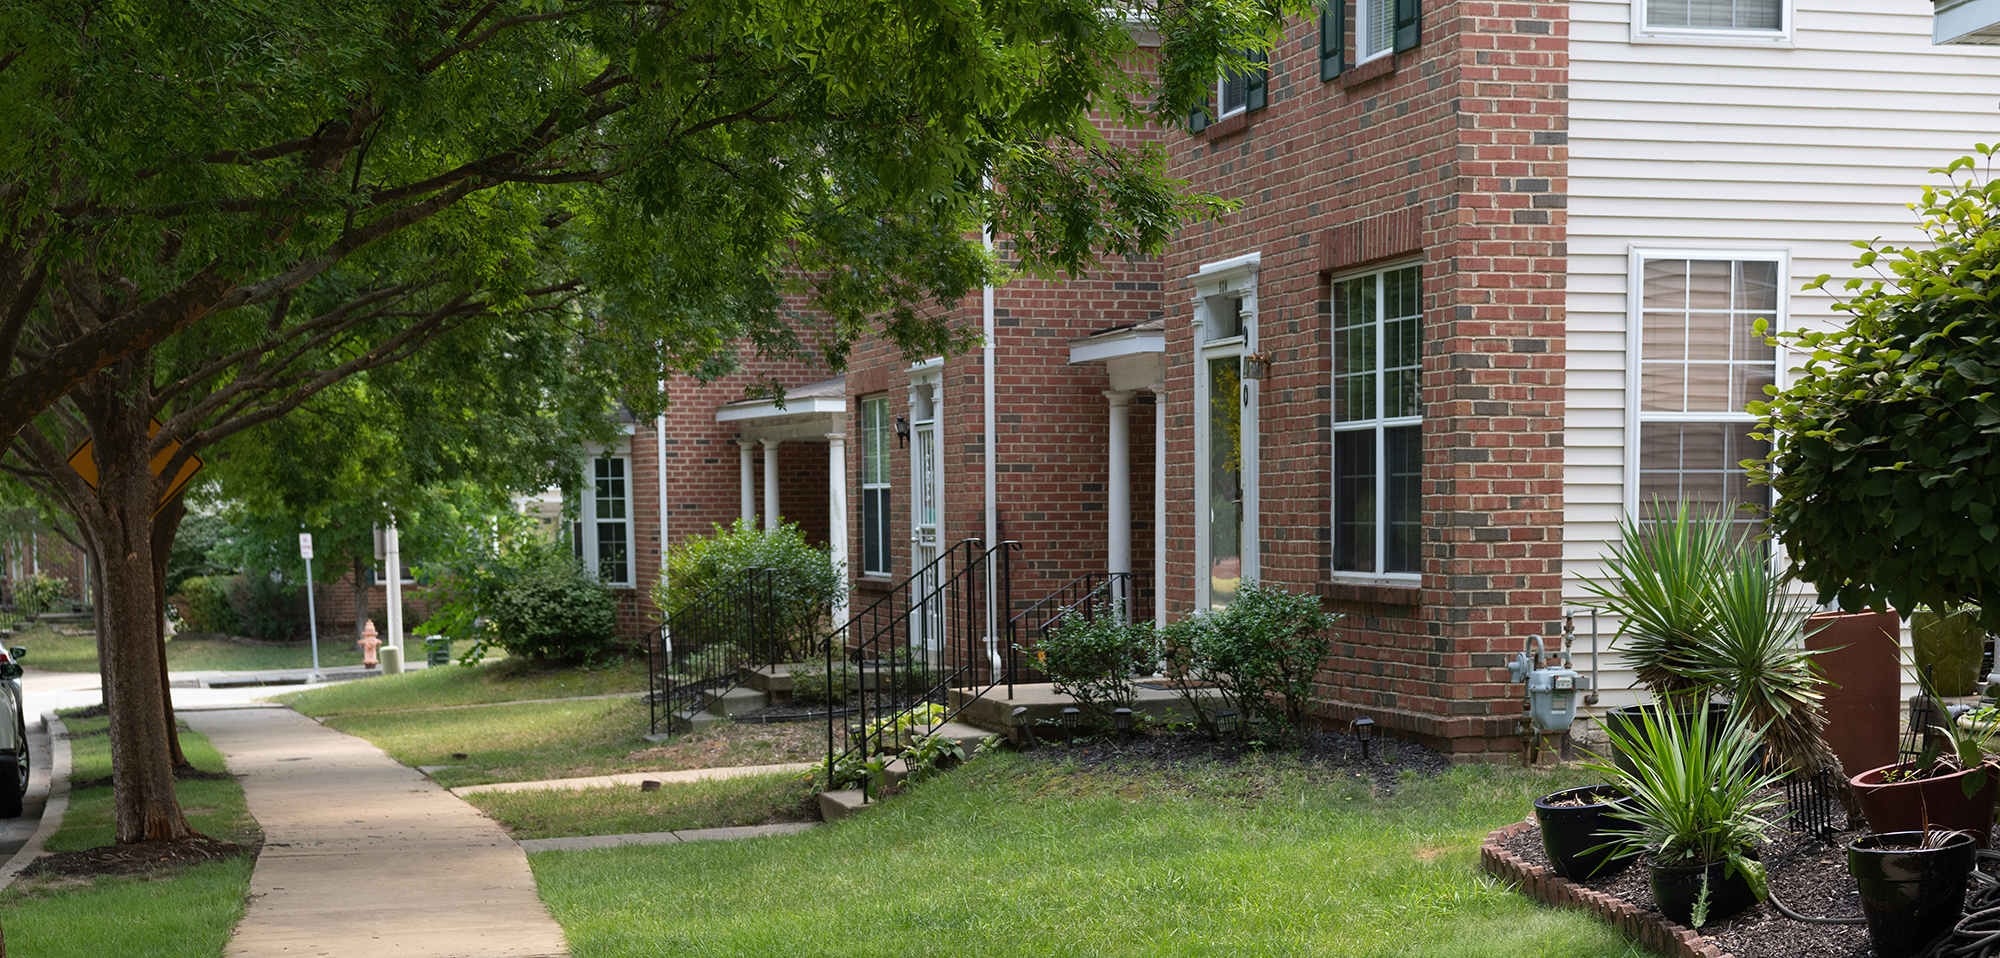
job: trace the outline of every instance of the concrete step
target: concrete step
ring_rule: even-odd
[[[740,687],[720,694],[704,693],[703,704],[706,710],[724,717],[733,717],[755,711],[766,706],[770,700],[766,692]]]
[[[755,669],[745,669],[743,673],[745,686],[767,693],[773,701],[790,696],[793,688],[791,672],[801,666],[796,663],[771,665]]]
[[[875,803],[864,803],[861,789],[844,789],[820,793],[819,801],[823,819],[829,822],[839,821]]]

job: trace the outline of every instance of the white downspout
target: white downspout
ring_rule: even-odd
[[[669,497],[666,477],[664,448],[666,436],[666,422],[663,409],[656,417],[656,482],[658,497],[658,526],[659,546],[657,579],[659,591],[663,594],[668,584],[669,524]],[[661,608],[663,652],[672,653],[671,638],[666,627],[666,610]],[[659,388],[664,401],[666,390],[665,379],[660,379]]]
[[[983,376],[983,393],[985,544],[989,550],[999,543],[997,509],[997,426],[995,378],[996,288],[987,283],[982,290],[983,347],[982,352]],[[995,678],[1001,669],[1001,659],[997,649],[1002,617],[997,594],[998,583],[993,566],[988,564],[988,600],[987,646]],[[982,224],[982,239],[990,257],[995,247],[990,225]],[[983,184],[989,192],[993,185],[988,177]]]

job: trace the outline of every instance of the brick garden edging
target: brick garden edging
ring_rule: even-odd
[[[1532,865],[1506,850],[1504,842],[1536,826],[1534,822],[1522,821],[1495,830],[1486,837],[1481,852],[1482,867],[1494,876],[1515,885],[1519,890],[1550,905],[1586,909],[1637,941],[1671,958],[1735,958],[1694,931],[1616,897],[1571,883],[1543,866]]]

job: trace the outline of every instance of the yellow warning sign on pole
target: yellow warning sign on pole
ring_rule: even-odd
[[[98,470],[92,454],[92,441],[86,438],[68,458],[68,462],[88,486],[94,490],[98,487]],[[155,514],[176,496],[206,464],[197,456],[190,456],[163,491]],[[162,475],[183,444],[175,439],[151,461],[150,470],[156,476]],[[149,428],[149,436],[156,436],[163,424],[155,417]]]

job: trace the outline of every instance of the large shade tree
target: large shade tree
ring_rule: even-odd
[[[51,491],[74,515],[103,585],[100,624],[108,661],[118,841],[176,840],[192,834],[173,797],[159,615],[162,567],[182,511],[161,494],[188,456],[290,411],[336,383],[458,336],[500,356],[520,329],[563,329],[595,348],[594,369],[644,414],[662,401],[652,386],[662,370],[717,369],[734,342],[779,355],[812,348],[837,367],[853,337],[878,326],[914,355],[967,345],[941,309],[1000,273],[978,243],[981,226],[1011,238],[1016,269],[1083,272],[1100,256],[1155,253],[1184,220],[1223,208],[1165,178],[1160,150],[1103,138],[1093,123],[1182,118],[1249,48],[1266,46],[1284,10],[1278,0],[1199,0],[1167,6],[967,0],[889,7],[857,0],[397,2],[277,0],[251,8],[208,0],[34,0],[0,7],[0,429],[18,475]],[[98,481],[89,485],[64,460],[87,437]],[[1163,38],[1151,70],[1132,38],[1150,30]]]
[[[1802,358],[1790,387],[1768,402],[1750,404],[1774,446],[1767,460],[1752,464],[1752,475],[1778,491],[1769,524],[1823,601],[1837,597],[1843,607],[1913,609],[1921,602],[1940,609],[1977,602],[1986,628],[2000,630],[2000,302],[2000,181],[1991,176],[1992,147],[1980,146],[1981,160],[1965,157],[1938,171],[1951,182],[1925,189],[1915,209],[1930,243],[1904,247],[1866,242],[1856,267],[1876,269],[1882,278],[1847,282],[1848,300],[1834,304],[1852,317],[1842,330],[1781,333]]]

